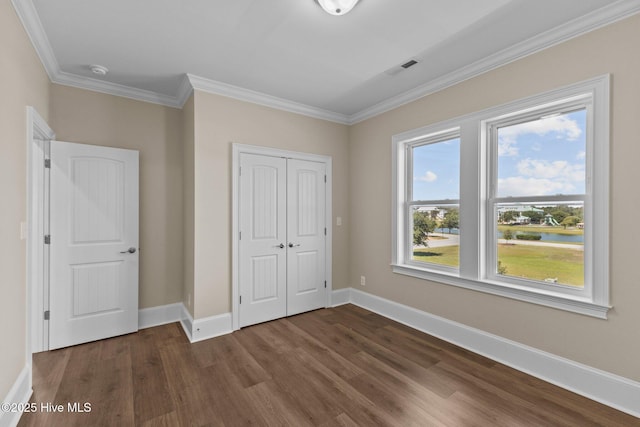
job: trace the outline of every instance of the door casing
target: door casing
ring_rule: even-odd
[[[31,354],[48,350],[48,321],[44,319],[44,311],[48,310],[46,294],[48,290],[48,249],[44,243],[43,237],[46,233],[45,197],[48,196],[46,189],[48,182],[45,174],[44,163],[50,140],[55,139],[55,134],[45,121],[33,107],[28,106],[26,110],[27,122],[27,265],[27,341],[27,363],[31,366]]]
[[[320,162],[325,164],[327,178],[325,214],[327,229],[325,252],[325,275],[327,282],[326,302],[325,306],[329,307],[331,303],[332,283],[332,176],[332,158],[328,156],[291,151],[265,147],[233,143],[232,148],[232,274],[232,330],[239,330],[239,299],[240,295],[239,284],[239,220],[240,208],[239,191],[240,187],[239,174],[241,153],[262,155]]]

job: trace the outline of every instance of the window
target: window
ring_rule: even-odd
[[[394,136],[393,272],[399,273],[605,318],[608,310],[608,249],[609,77],[605,76],[544,94]]]
[[[405,258],[416,265],[424,264],[444,271],[457,269],[459,265],[459,239],[460,235],[459,216],[459,174],[460,140],[456,130],[437,134],[408,146],[412,180],[409,186],[408,207],[407,211],[411,244],[407,245],[409,252]]]

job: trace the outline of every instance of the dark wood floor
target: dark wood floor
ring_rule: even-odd
[[[640,420],[569,392],[352,305],[317,311],[246,328],[229,335],[193,344],[188,342],[178,324],[171,324],[112,339],[34,355],[34,393],[32,401],[40,406],[49,402],[65,406],[63,413],[41,412],[24,414],[19,426],[236,426],[240,425],[313,426],[589,426],[640,426]],[[90,404],[91,412],[69,414],[67,404]]]

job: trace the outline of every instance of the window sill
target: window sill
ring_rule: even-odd
[[[424,269],[413,266],[397,264],[392,264],[392,271],[395,273],[455,286],[536,304],[607,320],[607,314],[611,307],[586,300],[555,293],[532,289],[528,289],[485,281],[475,280],[462,278],[456,275]]]

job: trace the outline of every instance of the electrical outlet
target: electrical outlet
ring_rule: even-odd
[[[360,281],[360,285],[362,286],[366,286],[366,280],[365,276],[361,276]]]
[[[342,218],[338,216],[336,219],[336,225],[338,226],[342,226]]]

